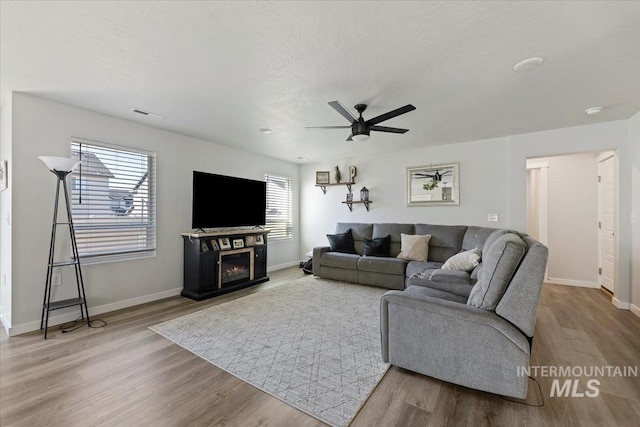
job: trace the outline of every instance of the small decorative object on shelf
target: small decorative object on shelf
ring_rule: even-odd
[[[334,169],[335,169],[335,177],[336,183],[340,183],[341,181],[341,172],[338,165],[336,165]]]
[[[349,169],[349,180],[351,183],[355,182],[354,179],[356,175],[356,166],[350,166]]]
[[[346,197],[346,201],[348,202],[352,202],[353,200],[353,193],[349,192],[350,193],[347,193]]]
[[[218,239],[219,245],[221,249],[231,249],[231,245],[229,239],[230,238],[224,237]]]
[[[363,187],[360,191],[360,200],[363,201],[368,201],[369,199],[369,190],[365,187]]]
[[[316,174],[316,184],[318,185],[329,184],[330,180],[330,172],[328,171],[317,171]]]

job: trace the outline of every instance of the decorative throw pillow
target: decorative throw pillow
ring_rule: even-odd
[[[350,228],[345,233],[341,233],[332,235],[327,234],[328,239],[331,251],[336,252],[349,253],[356,254],[353,237]]]
[[[390,246],[391,242],[390,235],[386,235],[388,236],[378,238],[370,239],[365,238],[364,241],[363,256],[390,257]]]
[[[429,243],[431,235],[410,235],[401,233],[401,250],[397,257],[411,261],[428,261]]]
[[[461,252],[451,257],[442,265],[441,269],[454,270],[469,272],[471,271],[480,263],[481,253],[480,249],[476,247],[476,248],[467,251]]]

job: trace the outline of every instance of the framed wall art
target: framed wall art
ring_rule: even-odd
[[[221,249],[231,249],[231,244],[229,238],[225,237],[224,238],[220,238],[218,239],[219,245]]]
[[[328,171],[317,171],[316,174],[316,184],[329,184],[330,182],[330,172]]]
[[[425,166],[408,167],[406,170],[407,202],[407,206],[442,206],[459,205],[459,163],[449,163],[445,164],[432,164]]]

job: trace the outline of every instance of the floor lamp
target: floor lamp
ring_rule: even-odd
[[[87,324],[90,328],[90,322],[86,299],[84,286],[72,217],[70,200],[66,180],[68,174],[82,162],[72,158],[41,156],[38,158],[43,161],[50,171],[57,176],[57,182],[52,227],[48,264],[40,329],[44,329],[44,339],[47,338],[49,311],[75,306],[80,306],[82,320],[86,315]],[[52,276],[54,268],[62,267],[74,265],[77,285],[78,297],[59,301],[51,301]],[[72,260],[68,261],[56,262],[54,258],[57,225],[68,225],[72,251]],[[58,222],[57,218],[61,185],[63,187],[67,218],[67,222]]]

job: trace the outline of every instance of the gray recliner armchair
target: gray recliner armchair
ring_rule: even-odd
[[[388,291],[381,299],[381,330],[382,354],[384,361],[396,366],[459,385],[502,395],[520,398],[526,398],[528,379],[521,368],[529,366],[537,310],[549,252],[545,246],[527,236],[512,232],[497,231],[486,240],[482,250],[482,261],[477,281],[467,297],[444,290],[441,282],[430,285],[430,280],[422,280],[402,291]]]

